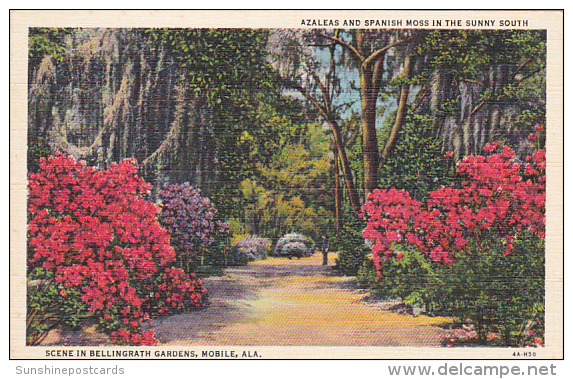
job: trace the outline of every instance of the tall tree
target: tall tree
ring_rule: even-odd
[[[337,51],[335,43],[323,43],[320,30],[282,29],[273,30],[269,40],[269,46],[270,58],[279,73],[281,81],[287,88],[297,91],[308,103],[312,105],[330,129],[335,148],[334,152],[343,174],[349,197],[350,204],[353,210],[358,214],[360,207],[359,195],[346,150],[346,145],[343,131],[340,122],[340,112],[350,104],[341,100],[341,95],[344,90],[340,84],[341,80],[339,68],[342,60],[341,52]],[[339,30],[332,31],[335,38],[338,36]]]
[[[402,46],[414,41],[416,31],[408,30],[364,30],[358,29],[348,31],[341,35],[323,32],[320,36],[343,47],[350,55],[354,61],[358,70],[360,81],[360,92],[362,116],[362,132],[364,176],[364,191],[365,197],[378,186],[378,173],[380,160],[376,124],[376,115],[378,99],[383,87],[383,80],[387,79],[387,66],[385,62],[386,55],[391,49]],[[399,130],[403,121],[409,88],[403,86],[402,95],[402,110],[398,113],[402,117],[397,117],[394,129]],[[398,132],[394,132],[391,139],[384,150],[385,157],[389,154]],[[404,67],[405,74],[409,74],[411,62]]]

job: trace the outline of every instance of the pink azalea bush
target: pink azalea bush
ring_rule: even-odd
[[[501,152],[485,156],[469,156],[458,162],[457,174],[468,177],[461,188],[447,187],[430,192],[429,197],[425,203],[417,201],[410,196],[408,192],[394,189],[376,190],[368,196],[369,200],[363,207],[363,211],[368,217],[368,224],[363,233],[363,237],[374,242],[372,248],[374,263],[379,273],[382,260],[387,260],[392,256],[401,259],[401,253],[392,250],[392,243],[403,243],[414,246],[426,254],[433,262],[447,264],[452,262],[455,252],[463,250],[467,245],[470,238],[478,241],[484,235],[494,235],[504,241],[506,246],[505,255],[511,254],[516,239],[515,234],[524,230],[541,238],[545,237],[545,152],[541,149],[528,158],[524,165],[511,161],[515,153],[507,146],[502,146]],[[496,143],[486,145],[484,151],[492,152],[500,146]]]
[[[368,196],[368,201],[362,208],[363,216],[368,219],[362,236],[372,242],[372,264],[379,278],[379,282],[408,288],[410,300],[424,303],[427,307],[473,323],[481,342],[486,341],[488,333],[500,331],[506,344],[524,344],[523,332],[532,319],[539,318],[544,309],[544,242],[545,234],[546,160],[545,151],[541,149],[519,161],[512,149],[494,142],[485,146],[484,155],[468,156],[457,162],[457,173],[463,180],[460,186],[452,185],[430,192],[426,201],[416,201],[406,191],[391,189],[376,190]],[[410,289],[412,282],[422,283],[414,290]],[[408,276],[408,280],[399,280],[398,276]],[[453,156],[447,153],[446,160]],[[508,277],[514,281],[508,283]]]
[[[116,343],[146,345],[157,343],[151,331],[143,331],[141,325],[154,315],[199,306],[205,291],[195,276],[173,267],[175,252],[170,243],[170,235],[157,221],[158,206],[144,199],[151,187],[138,175],[135,161],[130,159],[112,165],[106,170],[98,170],[64,154],[58,153],[47,159],[41,158],[38,172],[29,174],[28,271],[36,281],[42,281],[57,290],[57,296],[63,298],[75,296],[78,303],[86,304],[86,315],[98,319],[101,329],[109,333]],[[62,309],[52,309],[47,301],[37,301],[28,314],[57,314]]]

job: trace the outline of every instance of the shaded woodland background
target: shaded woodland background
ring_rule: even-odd
[[[28,170],[36,171],[38,157],[60,150],[101,169],[130,156],[137,158],[143,178],[155,187],[150,197],[155,199],[162,184],[190,182],[214,202],[220,218],[229,222],[233,238],[255,233],[275,241],[287,232],[299,232],[318,240],[321,235],[337,236],[347,227],[358,231],[356,216],[367,193],[375,188],[392,187],[408,190],[421,200],[430,191],[452,181],[452,161],[444,159],[444,153],[452,150],[454,160],[480,152],[487,142],[500,141],[512,147],[520,158],[532,152],[538,143],[526,139],[537,124],[545,124],[545,32],[532,30],[397,30],[115,29],[34,29],[29,29]]]

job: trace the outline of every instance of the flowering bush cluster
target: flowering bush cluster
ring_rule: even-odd
[[[105,170],[99,171],[60,152],[47,159],[41,159],[38,172],[29,174],[28,272],[38,272],[38,267],[48,274],[36,279],[56,287],[60,297],[78,296],[90,314],[98,318],[100,327],[107,332],[119,343],[148,345],[156,342],[152,331],[142,332],[141,323],[149,320],[151,315],[200,305],[204,291],[201,281],[173,266],[175,251],[170,245],[170,236],[157,220],[157,206],[142,197],[151,189],[138,174],[134,160],[125,160]],[[29,309],[29,314],[60,312],[49,307],[44,309]]]
[[[188,182],[181,184],[165,184],[159,193],[161,200],[160,222],[171,234],[171,242],[183,267],[188,270],[191,263],[204,256],[214,244],[218,237],[226,235],[228,231],[228,226],[226,222],[222,222],[216,219],[216,210],[209,198],[202,196],[200,189],[192,187]]]
[[[274,256],[290,257],[288,258],[297,257],[299,258],[313,255],[314,243],[310,238],[300,234],[292,233],[285,235],[278,240],[274,252]]]
[[[542,347],[545,345],[544,338],[544,325],[540,321],[538,317],[535,321],[530,321],[529,325],[530,327],[526,330],[522,332],[524,341],[524,346],[531,347]]]
[[[235,254],[239,256],[244,256],[248,260],[252,260],[265,259],[268,254],[270,250],[271,242],[269,239],[253,235],[249,235],[237,242],[233,247]]]
[[[480,338],[478,334],[472,326],[464,326],[462,328],[454,329],[444,334],[440,334],[439,336],[441,340],[442,346],[449,347],[476,345],[481,344]],[[527,347],[544,347],[544,341],[543,337],[538,336],[534,330],[530,329],[523,333],[524,343],[523,345]],[[503,345],[503,342],[499,333],[493,332],[489,332],[487,336],[487,344],[490,346],[496,346]]]
[[[463,184],[462,188],[446,187],[430,192],[429,197],[425,204],[412,199],[407,192],[393,189],[375,191],[369,195],[369,200],[362,209],[369,217],[367,226],[363,233],[363,237],[374,242],[372,249],[374,263],[379,272],[382,260],[387,260],[393,256],[399,259],[403,256],[401,252],[393,252],[392,243],[411,245],[424,252],[434,262],[451,263],[454,258],[455,252],[463,250],[467,245],[470,238],[479,241],[485,234],[489,237],[493,235],[503,240],[506,246],[504,254],[508,255],[512,252],[518,233],[524,231],[542,238],[545,236],[545,152],[541,150],[526,158],[527,162],[523,165],[513,161],[514,153],[508,146],[503,146],[500,152],[486,156],[469,156],[458,162],[457,173],[468,178]],[[485,147],[485,152],[492,152],[500,148],[496,142]]]
[[[459,186],[452,185],[430,192],[424,203],[413,199],[407,192],[391,189],[374,191],[362,209],[368,220],[362,236],[372,242],[372,262],[380,282],[401,288],[386,290],[410,301],[424,304],[427,310],[442,313],[474,326],[480,343],[486,343],[489,333],[498,332],[504,345],[521,346],[525,343],[523,331],[530,322],[544,312],[545,164],[545,150],[539,150],[519,162],[511,148],[494,143],[485,146],[486,156],[468,156],[457,163],[457,174],[464,179]]]
[[[451,347],[460,346],[475,345],[479,344],[479,337],[477,333],[472,326],[465,326],[464,327],[452,330],[445,334],[440,334],[439,336],[442,341],[442,346]],[[493,332],[488,335],[487,340],[491,342],[496,340],[499,336]]]

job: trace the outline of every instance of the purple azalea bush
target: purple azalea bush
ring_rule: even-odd
[[[160,201],[160,212],[159,217],[161,224],[171,233],[171,243],[179,257],[183,260],[194,260],[203,255],[211,248],[218,237],[226,236],[228,232],[228,223],[216,219],[216,210],[209,198],[202,196],[201,190],[192,186],[188,183],[165,184],[159,193]]]

